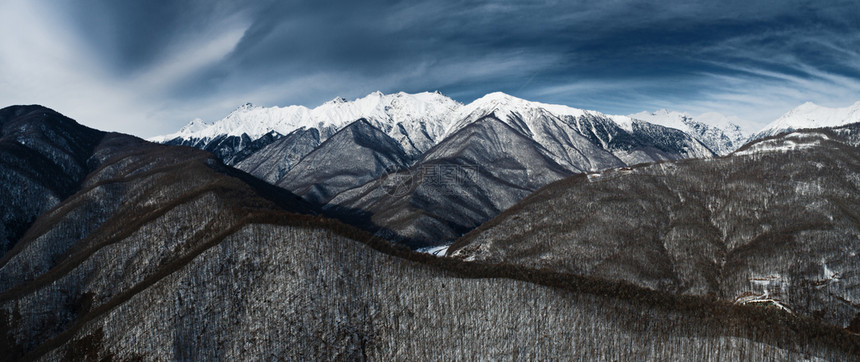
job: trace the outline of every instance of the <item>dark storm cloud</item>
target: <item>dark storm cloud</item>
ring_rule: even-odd
[[[668,107],[690,111],[720,111],[763,122],[808,99],[833,106],[858,100],[860,71],[860,34],[856,19],[860,6],[856,1],[728,1],[716,2],[611,0],[607,1],[275,1],[251,2],[229,1],[88,1],[66,2],[62,12],[71,30],[115,82],[133,78],[148,90],[149,102],[159,104],[156,114],[191,114],[194,109],[206,109],[196,114],[212,120],[243,101],[282,105],[298,103],[313,106],[336,96],[357,97],[377,89],[385,92],[439,90],[464,102],[492,91],[503,91],[529,99],[621,113]]]

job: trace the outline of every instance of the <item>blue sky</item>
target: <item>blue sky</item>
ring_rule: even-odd
[[[826,106],[846,106],[860,100],[860,1],[837,1],[571,1],[209,1],[6,0],[0,6],[0,104],[44,104],[93,127],[147,137],[174,131],[195,117],[214,122],[245,101],[265,106],[299,104],[313,107],[338,96],[354,99],[376,90],[416,92],[438,90],[463,103],[497,90],[530,100],[562,104],[614,114],[624,114],[664,108],[697,114],[714,111],[748,120],[745,126],[753,131],[807,100]]]

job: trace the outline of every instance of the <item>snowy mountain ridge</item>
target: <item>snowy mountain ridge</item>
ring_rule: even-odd
[[[860,122],[860,100],[852,105],[846,107],[836,108],[821,106],[811,102],[807,102],[795,108],[769,124],[749,139],[753,140],[768,137],[784,132],[795,130],[803,129],[841,126],[853,123]]]
[[[680,112],[662,109],[655,112],[649,112],[645,111],[629,115],[628,117],[683,131],[702,141],[706,146],[716,153],[722,155],[728,154],[744,144],[749,135],[738,125],[746,122],[737,117],[730,117],[714,112],[706,113],[696,116]]]
[[[548,156],[561,165],[569,169],[581,171],[592,171],[608,167],[612,164],[632,164],[676,157],[639,148],[628,140],[655,137],[673,145],[665,144],[664,151],[671,149],[670,153],[677,153],[684,158],[712,157],[713,153],[691,135],[685,140],[662,126],[652,124],[625,116],[609,115],[597,111],[585,110],[566,106],[529,101],[499,92],[495,92],[486,95],[461,108],[455,115],[458,120],[446,131],[444,139],[485,116],[493,115],[516,130],[534,140],[548,151]]]
[[[751,136],[743,126],[746,122],[737,117],[711,112],[696,115],[663,109],[653,112],[645,111],[628,115],[613,115],[561,105],[529,101],[500,92],[490,93],[467,104],[463,104],[437,92],[383,94],[378,91],[351,101],[339,96],[315,108],[295,105],[283,107],[261,107],[248,103],[239,107],[224,118],[213,123],[195,119],[175,133],[151,138],[151,142],[185,144],[205,149],[210,142],[222,142],[226,138],[240,139],[236,151],[240,151],[243,144],[266,136],[277,138],[300,129],[318,129],[321,142],[355,120],[363,118],[399,142],[410,156],[416,157],[445,138],[482,117],[494,114],[513,127],[543,144],[541,130],[547,121],[577,127],[582,126],[575,120],[583,118],[608,120],[631,134],[634,122],[643,122],[679,130],[689,134],[717,154],[724,155],[736,150],[746,142],[797,129],[839,126],[860,121],[860,102],[841,108],[830,108],[807,102],[790,111]],[[599,139],[601,144],[607,144],[612,139]]]
[[[323,140],[338,130],[358,119],[364,118],[400,142],[408,153],[416,154],[424,151],[432,145],[447,127],[446,122],[452,118],[448,115],[460,107],[459,103],[437,92],[383,94],[377,91],[364,97],[349,101],[339,97],[312,109],[303,106],[269,107],[256,106],[249,103],[239,107],[223,119],[209,124],[198,119],[191,122],[176,133],[162,136],[152,137],[150,141],[162,143],[177,139],[192,140],[211,140],[223,136],[240,137],[246,134],[252,141],[272,132],[285,135],[297,130],[315,128],[319,129]]]
[[[611,121],[627,132],[633,132],[633,119],[627,116],[613,115],[561,105],[529,101],[500,92],[490,93],[468,104],[463,104],[437,92],[383,94],[378,91],[352,101],[338,97],[313,109],[302,106],[272,107],[260,107],[249,103],[239,107],[223,119],[210,124],[196,118],[176,133],[150,138],[153,142],[165,143],[178,139],[205,143],[219,138],[248,136],[253,141],[273,132],[284,136],[296,130],[315,128],[320,130],[322,140],[355,120],[363,118],[398,141],[410,155],[414,156],[425,151],[443,139],[482,117],[496,113],[512,127],[532,137],[539,133],[544,121],[548,119],[555,123],[565,123],[581,117],[597,118]]]
[[[586,116],[591,116],[611,120],[623,129],[629,132],[633,132],[632,125],[633,120],[626,116],[605,114],[598,111],[581,109],[559,104],[550,104],[526,100],[500,92],[492,92],[460,108],[455,114],[457,122],[452,123],[450,128],[445,132],[446,136],[451,134],[482,117],[494,113],[501,115],[518,114],[523,120],[536,119],[542,116],[550,116],[557,119],[568,117],[576,118]],[[531,121],[525,124],[511,125],[528,134],[533,134]],[[522,130],[523,125],[528,127]]]

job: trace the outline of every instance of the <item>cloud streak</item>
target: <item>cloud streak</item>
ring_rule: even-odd
[[[43,103],[95,127],[149,136],[171,132],[192,118],[218,119],[239,104],[249,101],[265,105],[305,104],[312,107],[337,96],[358,97],[377,89],[384,92],[438,90],[464,102],[496,90],[531,99],[620,114],[663,108],[700,113],[715,111],[750,120],[749,129],[758,127],[807,100],[836,107],[860,100],[860,30],[852,17],[860,12],[860,5],[852,1],[741,1],[713,2],[612,0],[597,2],[575,1],[333,1],[317,2],[277,1],[155,1],[135,3],[93,0],[51,2],[10,0],[0,5],[0,40],[10,50],[0,53],[0,98],[9,103]]]

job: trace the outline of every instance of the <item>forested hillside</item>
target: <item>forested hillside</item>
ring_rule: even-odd
[[[836,329],[768,309],[732,306],[697,298],[676,298],[627,286],[561,276],[443,261],[435,263],[406,252],[394,252],[412,260],[383,253],[345,236],[351,232],[332,223],[303,223],[285,214],[254,222],[231,232],[211,244],[209,248],[166,275],[146,279],[83,316],[66,331],[33,351],[31,357],[63,358],[168,359],[241,359],[252,358],[297,360],[486,359],[576,359],[739,360],[852,359],[857,352],[858,338]],[[132,236],[119,244],[136,242]],[[528,281],[498,277],[511,276]]]
[[[189,148],[157,145],[126,135],[106,134],[95,148],[88,162],[99,166],[81,183],[80,190],[52,209],[40,215],[13,249],[0,258],[0,303],[3,307],[3,324],[9,352],[20,353],[63,331],[81,315],[154,274],[163,273],[168,265],[198,251],[207,240],[223,232],[254,210],[286,210],[313,214],[316,210],[295,195],[226,166],[209,153]],[[131,236],[136,238],[133,244],[118,242]]]
[[[790,133],[748,145],[728,157],[646,165],[572,177],[544,187],[484,226],[460,239],[449,250],[450,254],[467,260],[508,263],[627,282],[657,290],[689,295],[711,295],[727,301],[775,303],[792,311],[842,327],[857,326],[860,321],[860,259],[855,255],[860,245],[860,157],[857,146],[860,124],[842,128]]]
[[[14,106],[0,109],[0,184],[0,209],[4,210],[0,216],[0,255],[11,249],[33,221],[43,212],[53,207],[77,190],[79,184],[90,171],[88,160],[95,146],[103,136],[102,132],[82,126],[70,119],[50,109],[39,106]]]

